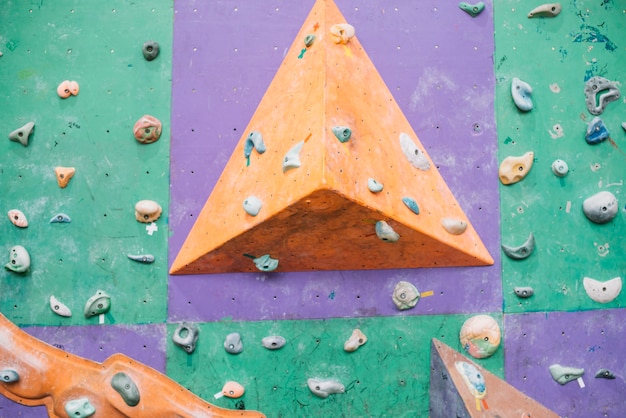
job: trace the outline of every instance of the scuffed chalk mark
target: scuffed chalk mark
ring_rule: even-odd
[[[409,105],[410,111],[415,111],[419,105],[423,107],[425,103],[432,102],[434,100],[428,100],[432,94],[438,90],[444,89],[446,91],[453,92],[457,90],[457,85],[438,68],[426,67],[422,76],[419,78],[418,83],[411,96]]]
[[[582,43],[604,43],[605,49],[612,52],[618,48],[616,44],[611,41],[606,35],[602,34],[598,28],[591,25],[583,24],[580,28],[580,32],[569,34],[573,37],[573,42]]]

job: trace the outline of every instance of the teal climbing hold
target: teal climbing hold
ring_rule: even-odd
[[[459,3],[459,8],[467,13],[473,17],[475,17],[479,14],[484,10],[485,6],[484,2],[478,2],[474,4],[471,4],[466,2],[463,2]]]

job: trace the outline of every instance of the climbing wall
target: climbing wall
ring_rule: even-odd
[[[623,295],[606,305],[590,300],[581,285],[584,276],[604,281],[624,274],[624,163],[623,98],[609,105],[601,116],[611,133],[611,141],[589,146],[583,137],[592,115],[585,109],[584,82],[596,74],[621,83],[624,79],[625,47],[620,36],[626,14],[620,1],[569,1],[557,18],[527,19],[533,6],[521,1],[488,2],[482,14],[472,18],[453,2],[421,1],[336,2],[449,188],[495,261],[494,266],[280,273],[237,273],[173,276],[166,274],[241,137],[315,1],[271,0],[240,2],[178,0],[134,4],[118,1],[86,5],[75,1],[11,3],[1,10],[0,49],[0,121],[7,134],[31,120],[37,125],[27,148],[9,140],[0,141],[0,209],[21,209],[29,219],[29,228],[17,229],[5,217],[0,229],[6,260],[13,244],[26,246],[33,260],[29,274],[1,271],[0,311],[31,334],[65,350],[99,361],[119,351],[162,371],[203,398],[220,406],[261,410],[268,416],[428,416],[431,337],[462,352],[457,333],[466,318],[477,313],[492,314],[503,329],[503,345],[492,358],[475,361],[563,417],[620,416],[624,383]],[[616,219],[605,225],[591,224],[582,213],[582,201],[601,190],[613,191],[621,205]],[[506,187],[497,181],[500,160],[533,150],[534,167],[521,182]],[[141,145],[132,136],[133,123],[146,113],[163,121],[163,134],[155,144]],[[400,312],[390,298],[396,282],[403,280],[413,283],[423,295],[414,309]],[[134,220],[134,204],[141,199],[157,200],[164,209],[156,230]],[[347,393],[320,400],[309,391],[305,382],[310,378],[335,378],[345,385]],[[547,368],[554,363],[585,368],[585,389],[575,382],[562,386],[553,381]],[[197,325],[200,332],[196,349],[191,356],[171,341],[177,325],[184,321]],[[522,114],[512,102],[510,88],[514,76],[532,85],[534,110]],[[83,315],[84,302],[100,288],[111,295],[112,308],[106,315],[87,319]],[[537,249],[527,260],[512,260],[501,253],[500,244],[518,246],[533,232]],[[46,417],[45,409],[24,407],[2,398],[0,416]],[[212,398],[229,379],[247,387],[242,399]],[[62,101],[56,94],[57,84],[66,79],[80,82],[80,94]],[[65,190],[56,186],[55,166],[76,166],[76,174]],[[369,342],[351,354],[342,346],[356,327],[366,334]],[[245,350],[235,356],[224,351],[224,338],[231,332],[240,332]],[[47,303],[51,293],[74,310],[71,319],[54,315]],[[151,38],[162,46],[155,61],[144,61],[140,47]],[[260,346],[262,337],[282,334],[288,344],[272,352]],[[568,162],[570,173],[561,179],[552,173],[550,164],[558,158]],[[521,300],[512,292],[515,286],[533,286],[534,296]],[[153,264],[134,263],[127,254],[154,254]],[[49,224],[50,218],[61,211],[72,217],[70,224]],[[611,369],[617,380],[594,379],[599,368]],[[352,71],[348,62],[336,71]]]

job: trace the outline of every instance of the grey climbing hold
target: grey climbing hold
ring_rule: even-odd
[[[418,214],[420,213],[418,204],[415,201],[415,200],[409,197],[404,197],[403,196],[402,201],[413,213]]]
[[[285,156],[283,162],[282,167],[283,173],[291,169],[297,168],[301,166],[300,157],[299,159],[299,154],[304,144],[304,141],[301,141],[296,144],[289,150]]]
[[[19,374],[15,371],[10,369],[0,370],[0,382],[7,383],[11,383],[19,381]]]
[[[52,311],[54,313],[60,316],[65,317],[71,317],[72,313],[69,307],[68,307],[57,299],[54,295],[51,295],[49,299],[49,304]]]
[[[199,337],[199,331],[197,327],[193,324],[182,322],[176,329],[172,337],[173,343],[178,346],[182,348],[189,354],[193,353],[196,347],[196,344]]]
[[[246,139],[244,146],[244,157],[248,159],[251,154],[253,149],[256,149],[259,154],[263,154],[266,150],[266,147],[263,141],[262,134],[258,131],[251,131]]]
[[[353,352],[363,345],[367,342],[367,338],[365,334],[361,330],[357,328],[358,329],[354,329],[351,335],[348,340],[344,344],[344,351],[349,352]]]
[[[505,254],[509,257],[517,260],[524,259],[530,256],[533,252],[535,248],[535,241],[533,233],[531,232],[528,238],[522,245],[515,247],[508,246],[503,244],[501,246]]]
[[[99,315],[107,313],[110,309],[111,305],[111,299],[109,295],[105,292],[99,289],[96,293],[87,300],[84,310],[84,314],[86,318]]]
[[[263,347],[264,347],[270,350],[276,350],[281,348],[284,346],[286,342],[285,338],[281,336],[274,335],[272,336],[263,337],[262,342]]]
[[[224,347],[227,352],[231,354],[240,354],[243,350],[243,343],[240,334],[236,332],[227,335],[224,342]]]
[[[316,38],[317,37],[313,34],[309,34],[305,36],[304,43],[307,48],[311,46],[314,42]]]
[[[252,216],[256,216],[260,211],[262,206],[262,202],[258,197],[251,195],[246,198],[243,202],[243,208],[245,212]]]
[[[561,12],[562,8],[561,3],[547,3],[549,4],[544,4],[537,7],[532,10],[528,13],[528,18],[541,17],[555,17]]]
[[[408,282],[404,281],[399,281],[396,285],[393,292],[392,297],[393,302],[399,310],[405,310],[413,308],[418,302],[420,297],[420,293],[416,287],[412,284]]]
[[[577,379],[584,374],[584,368],[565,367],[558,364],[554,364],[549,367],[549,369],[553,379],[558,383],[562,385]]]
[[[617,377],[609,370],[604,368],[602,368],[596,373],[595,378],[614,379]]]
[[[375,226],[375,230],[376,234],[381,240],[391,242],[395,242],[400,239],[400,235],[394,231],[392,227],[385,221],[378,221]]]
[[[345,389],[344,385],[339,382],[335,380],[329,379],[321,379],[309,378],[307,381],[307,385],[312,393],[321,398],[326,398],[332,394],[340,394],[345,393]]]
[[[564,161],[560,159],[558,159],[553,162],[551,167],[554,174],[558,177],[563,177],[567,175],[569,171],[568,164]]]
[[[600,303],[608,303],[616,299],[622,291],[622,281],[620,276],[606,281],[600,281],[587,277],[583,277],[583,286],[588,296],[593,300]]]
[[[119,393],[122,398],[127,405],[133,407],[137,405],[140,401],[140,393],[138,388],[134,381],[124,372],[117,372],[112,378],[110,383],[112,387],[115,391]]]
[[[19,245],[15,245],[10,249],[9,262],[5,266],[6,269],[17,273],[24,273],[29,269],[31,262],[29,254],[23,246]]]
[[[609,137],[609,133],[608,129],[604,123],[600,118],[596,116],[592,121],[588,124],[585,137],[586,142],[592,145],[598,144],[603,141]]]
[[[372,178],[368,178],[368,180],[367,185],[369,190],[373,193],[377,193],[383,190],[383,184]]]
[[[626,131],[626,122],[622,122],[621,127],[624,128],[622,129]]]
[[[511,91],[512,97],[514,102],[518,109],[524,112],[530,111],[533,107],[533,103],[531,98],[532,90],[531,86],[527,83],[523,81],[516,77],[512,79]]]
[[[603,224],[609,222],[617,215],[618,209],[618,202],[615,196],[610,191],[601,191],[583,201],[583,212],[588,219],[593,222],[599,224]]]
[[[65,410],[69,417],[78,418],[83,418],[88,417],[96,413],[96,409],[90,402],[88,398],[84,397],[68,401],[65,405]]]
[[[155,59],[159,54],[160,50],[160,47],[158,43],[152,40],[149,40],[144,43],[142,48],[142,52],[144,57],[147,61],[151,61]]]
[[[348,142],[351,137],[352,133],[352,132],[350,128],[345,126],[335,126],[331,128],[331,129],[336,138],[342,143]]]
[[[585,83],[584,89],[586,105],[589,112],[594,115],[599,115],[603,113],[608,103],[618,100],[620,97],[620,92],[617,83],[600,76],[594,76]]]
[[[485,7],[485,5],[482,1],[474,4],[469,3],[465,2],[460,2],[458,6],[459,6],[459,8],[473,17],[475,17],[483,11]]]
[[[534,293],[534,291],[532,287],[514,287],[514,292],[518,297],[523,298],[527,298],[531,297]]]
[[[269,254],[266,254],[262,256],[254,259],[253,261],[256,267],[261,271],[267,272],[275,270],[278,266],[279,260],[271,258]]]
[[[422,151],[418,149],[416,145],[408,134],[404,133],[400,133],[399,138],[402,151],[405,156],[410,163],[412,165],[416,168],[425,171],[430,168],[430,163],[425,155]]]
[[[11,222],[12,223],[16,226],[20,228],[24,228],[28,227],[28,221],[24,213],[18,209],[12,209],[7,212],[7,214]]]
[[[128,254],[127,257],[131,260],[141,263],[148,264],[152,263],[156,260],[155,259],[154,255],[148,254],[144,254],[136,255]]]
[[[31,121],[19,128],[13,131],[9,135],[9,139],[14,142],[18,142],[24,146],[24,147],[28,146],[29,137],[32,133],[34,128],[35,123]]]
[[[444,229],[449,233],[453,235],[460,235],[466,231],[468,224],[464,221],[459,219],[453,218],[446,218],[441,218],[441,224]]]
[[[63,213],[58,213],[51,218],[49,222],[52,223],[70,223],[71,219],[67,214]]]

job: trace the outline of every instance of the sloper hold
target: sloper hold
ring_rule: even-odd
[[[118,392],[128,406],[135,407],[140,401],[140,393],[138,388],[134,381],[124,372],[117,372],[113,377],[110,383],[113,388]]]
[[[598,224],[604,224],[610,222],[617,214],[619,205],[616,197],[610,191],[601,191],[589,197],[583,201],[582,210],[586,217],[591,221]]]
[[[514,184],[522,180],[530,171],[532,167],[534,158],[534,153],[530,151],[520,156],[510,156],[505,158],[501,163],[499,169],[499,179],[503,185],[509,185]]]
[[[433,339],[431,343],[431,365],[429,394],[430,398],[430,418],[448,418],[453,417],[466,418],[511,417],[515,418],[524,417],[559,418],[559,416],[506,382],[451,348],[437,339]],[[478,390],[472,390],[455,365],[459,362],[471,366],[482,376],[482,382],[486,390],[485,395],[481,400]]]
[[[433,165],[418,137],[355,35],[346,44],[336,45],[328,34],[330,27],[346,20],[332,0],[317,0],[288,51],[200,213],[175,258],[170,268],[171,274],[198,274],[228,272],[257,272],[254,263],[242,262],[242,254],[269,254],[280,262],[279,271],[344,270],[491,265],[494,261],[471,224],[462,235],[446,234],[439,221],[444,216],[460,219],[468,219],[438,171],[428,167]],[[242,160],[247,137],[253,129],[270,138],[278,138],[258,162],[247,166]],[[403,238],[392,245],[382,241],[374,234],[373,225],[379,219],[393,220],[393,228]],[[263,208],[256,217],[245,216],[240,204],[252,194],[263,201]],[[298,57],[303,47],[302,41],[317,23],[318,38],[306,54],[306,66]],[[330,128],[341,125],[349,126],[357,140],[341,144]],[[417,197],[422,211],[418,218],[400,201],[403,196]],[[370,177],[385,180],[385,191],[377,194],[368,190],[364,181]],[[285,95],[285,86],[289,86],[293,94]],[[404,148],[410,150],[410,160],[404,153]],[[292,118],[282,118],[283,114],[294,114]],[[365,95],[369,100],[354,100]]]
[[[345,393],[345,388],[343,384],[333,379],[322,379],[310,378],[307,380],[307,384],[312,393],[321,398],[326,398],[332,394],[340,394]]]
[[[31,121],[19,128],[13,131],[9,134],[9,138],[11,141],[18,142],[24,146],[24,147],[28,146],[28,140],[34,129],[35,123]]]
[[[622,281],[621,277],[616,277],[607,281],[602,282],[588,277],[583,277],[583,286],[588,296],[593,300],[600,303],[609,303],[618,297],[622,289]]]
[[[554,364],[548,367],[553,380],[561,385],[564,385],[579,378],[583,376],[584,372],[584,368],[579,368],[564,366],[559,365],[561,364]]]
[[[520,111],[527,112],[533,109],[533,105],[532,98],[530,97],[532,93],[532,89],[530,85],[516,77],[512,79],[511,91],[512,97],[515,104]]]

